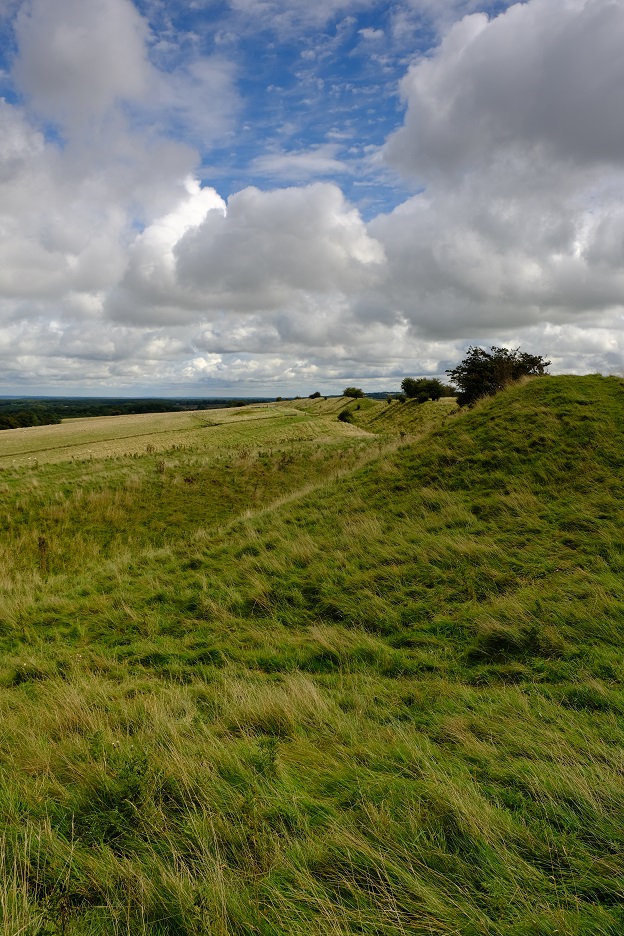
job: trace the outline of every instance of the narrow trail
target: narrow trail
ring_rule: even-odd
[[[395,439],[366,453],[353,464],[346,468],[332,471],[322,480],[309,483],[277,498],[265,505],[254,510],[247,510],[232,518],[226,523],[214,528],[214,532],[218,534],[224,534],[238,525],[273,512],[282,506],[304,498],[328,485],[355,473],[367,464],[380,458],[416,441],[416,436],[403,439]],[[199,530],[189,537],[195,539],[201,538],[209,531]]]
[[[393,453],[401,448],[415,443],[428,434],[426,430],[418,436],[396,437],[371,446],[353,463],[346,467],[333,470],[321,480],[305,484],[255,509],[247,509],[233,516],[226,522],[210,527],[199,527],[179,540],[162,546],[142,545],[137,552],[131,545],[121,547],[118,553],[102,561],[91,563],[82,570],[80,577],[92,578],[96,565],[100,576],[108,581],[133,574],[127,570],[136,566],[138,559],[143,558],[146,565],[169,558],[173,554],[187,554],[190,545],[200,546],[210,542],[222,541],[236,528],[268,515],[288,504],[301,500],[313,493],[354,474],[368,464]],[[4,587],[0,587],[0,619],[12,619],[11,606],[22,613],[26,606],[32,606],[40,600],[40,587],[48,594],[63,593],[69,585],[75,590],[78,575],[74,572],[57,572],[45,577],[38,588],[34,581],[4,583]]]

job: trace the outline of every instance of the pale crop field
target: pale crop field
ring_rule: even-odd
[[[79,418],[67,420],[58,425],[22,428],[0,432],[0,469],[30,466],[38,464],[150,454],[171,450],[175,446],[177,450],[227,451],[241,446],[252,447],[326,439],[369,435],[366,431],[356,426],[339,423],[333,416],[306,414],[294,408],[265,405],[219,410]]]

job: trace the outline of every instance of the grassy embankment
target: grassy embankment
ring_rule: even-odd
[[[25,450],[1,472],[5,553],[2,561],[0,797],[0,932],[7,934],[327,934],[619,934],[624,930],[622,625],[624,618],[624,388],[617,378],[536,379],[447,421],[448,404],[376,404],[353,413],[361,426],[343,425],[325,411],[346,401],[306,402],[241,412],[236,425],[181,429],[174,446],[166,433],[105,451],[106,458],[52,460],[24,467]],[[420,440],[373,436],[371,420],[387,421],[396,406],[396,419],[445,423]]]

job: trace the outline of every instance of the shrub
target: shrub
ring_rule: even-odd
[[[525,376],[543,375],[551,362],[544,360],[541,356],[533,355],[514,349],[492,346],[489,352],[479,347],[470,347],[467,355],[457,367],[447,371],[453,383],[459,390],[457,401],[460,406],[471,405],[482,396],[493,395],[513,381]]]
[[[339,413],[338,418],[339,421],[347,423],[354,423],[354,418],[352,414],[348,409],[344,409]]]
[[[417,399],[418,403],[423,403],[429,400],[437,400],[445,394],[445,388],[439,379],[431,378],[413,378],[407,377],[402,381],[401,386],[403,393],[408,397],[412,399]]]

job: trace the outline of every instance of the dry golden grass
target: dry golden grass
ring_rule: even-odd
[[[31,427],[0,432],[0,468],[15,468],[75,460],[90,460],[165,452],[174,446],[181,450],[200,449],[213,450],[287,441],[293,442],[310,440],[329,434],[334,438],[344,435],[363,435],[365,431],[329,421],[307,418],[299,411],[291,409],[245,407],[220,410],[96,417],[65,420],[59,425]]]

